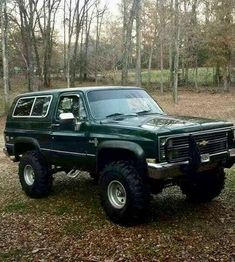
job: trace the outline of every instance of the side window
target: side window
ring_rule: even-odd
[[[34,98],[20,98],[22,99],[18,100],[13,116],[30,116],[31,109],[34,101]]]
[[[51,97],[39,97],[37,98],[36,99],[31,116],[39,116],[43,117],[46,116],[48,109],[50,103]]]
[[[17,103],[14,111],[13,114],[14,117],[44,117],[47,115],[49,108],[50,102],[52,98],[51,96],[35,96],[37,97],[32,97],[20,98]]]
[[[76,120],[81,120],[86,118],[86,114],[83,102],[81,98],[79,96],[75,95],[70,95],[72,96],[65,96],[61,97],[58,107],[56,115],[56,118],[59,119],[60,114],[63,113],[73,113],[74,116]]]

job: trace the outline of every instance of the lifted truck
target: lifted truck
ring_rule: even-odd
[[[19,161],[19,177],[22,188],[28,196],[38,198],[46,196],[50,193],[52,186],[52,175],[61,170],[70,175],[78,174],[78,170],[88,171],[94,179],[98,180],[101,190],[101,202],[108,217],[114,222],[122,224],[130,224],[138,222],[145,218],[151,194],[159,194],[164,187],[171,185],[178,185],[186,196],[192,201],[201,202],[209,201],[219,195],[224,186],[224,168],[230,168],[235,162],[234,128],[232,123],[228,122],[189,117],[178,117],[167,115],[145,90],[137,87],[87,87],[83,88],[62,89],[28,93],[18,96],[13,103],[7,118],[5,130],[5,152],[15,161]]]

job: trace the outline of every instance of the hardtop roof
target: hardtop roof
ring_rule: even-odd
[[[80,87],[68,88],[50,89],[42,91],[30,92],[23,93],[18,96],[19,97],[42,95],[49,95],[59,93],[69,92],[73,92],[80,91],[85,93],[89,91],[98,90],[106,90],[125,89],[142,89],[141,87],[129,86],[89,86],[87,87]]]

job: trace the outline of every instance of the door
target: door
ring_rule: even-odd
[[[84,106],[84,102],[82,98],[81,94],[63,94],[60,98],[57,106],[53,120],[52,127],[52,160],[56,165],[63,166],[67,166],[73,168],[77,167],[82,168],[86,162],[86,150],[88,142],[88,130],[89,126],[87,122],[87,114]]]

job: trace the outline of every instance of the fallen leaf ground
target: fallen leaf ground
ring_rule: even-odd
[[[163,193],[153,198],[147,224],[128,228],[117,226],[107,220],[100,205],[98,194],[98,188],[86,174],[79,178],[71,179],[62,174],[58,174],[55,178],[52,195],[46,199],[34,200],[25,196],[21,189],[17,175],[17,164],[13,163],[0,152],[0,261],[128,261],[234,261],[235,257],[235,172],[233,168],[227,171],[227,176],[225,189],[219,197],[210,203],[198,205],[191,205],[176,187],[165,189]],[[171,98],[169,94],[159,95],[157,97],[162,106],[169,112],[223,118],[235,121],[235,95],[220,94],[214,95],[209,94],[181,93],[179,104],[175,106],[171,104]],[[5,121],[3,117],[0,121],[0,127],[3,131]],[[1,135],[0,140],[0,146],[3,147],[3,139]]]

